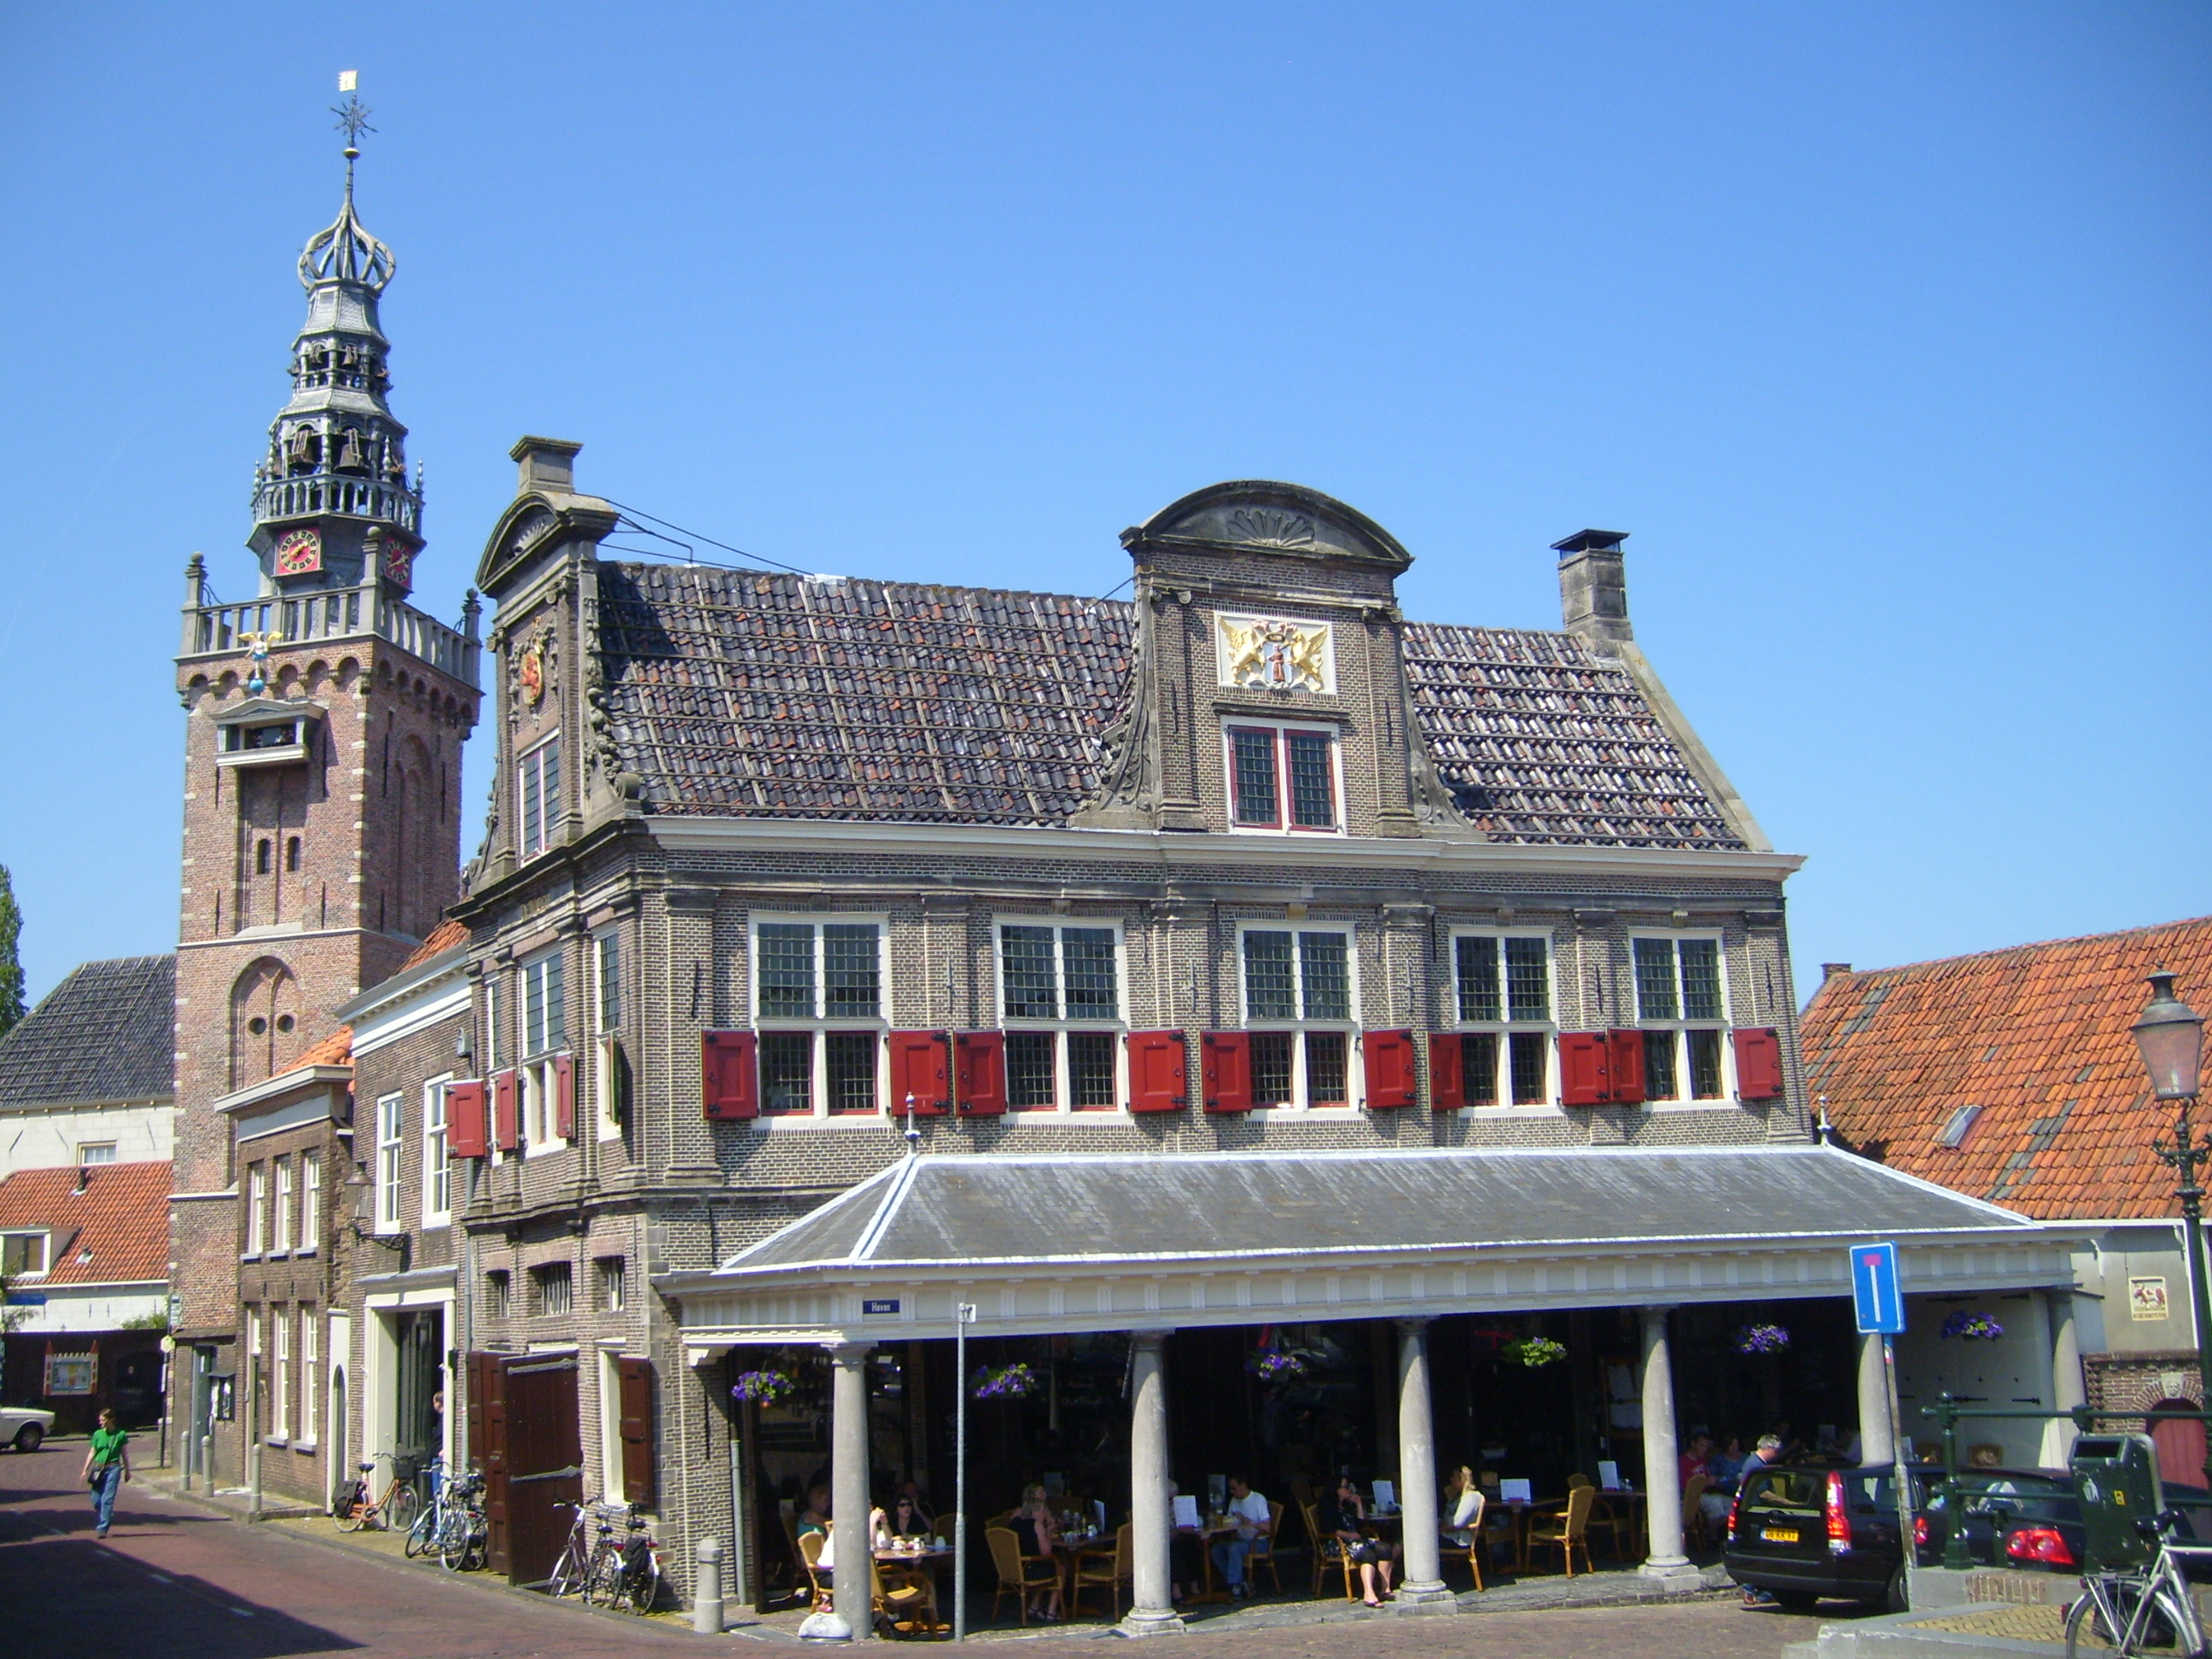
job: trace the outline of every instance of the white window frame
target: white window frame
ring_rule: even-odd
[[[290,1255],[293,1246],[293,1224],[294,1179],[292,1158],[287,1154],[279,1154],[270,1159],[273,1178],[270,1255],[281,1256]]]
[[[809,1105],[806,1110],[769,1110],[764,1069],[761,1085],[761,1123],[802,1121],[879,1124],[890,1116],[889,1033],[890,1030],[890,923],[887,915],[878,913],[757,913],[748,918],[750,1002],[757,1042],[763,1046],[769,1036],[804,1034],[810,1036]],[[824,928],[836,926],[871,926],[876,929],[878,1012],[872,1017],[825,1015]],[[762,929],[772,926],[805,926],[812,928],[811,1012],[808,1018],[762,1009]],[[827,1060],[829,1035],[839,1032],[876,1033],[875,1105],[872,1111],[831,1110]]]
[[[607,1033],[621,1029],[621,1004],[623,992],[623,955],[619,928],[610,927],[591,935],[592,1003],[589,1012],[594,1033]],[[611,975],[608,970],[611,957],[613,968]],[[610,979],[613,981],[611,997],[609,986]]]
[[[610,927],[592,935],[590,953],[592,976],[591,1014],[593,1029],[592,1083],[597,1139],[603,1141],[618,1139],[623,1132],[620,1116],[617,1059],[624,990],[620,927]]]
[[[298,1255],[313,1255],[318,1251],[321,1239],[322,1222],[321,1188],[322,1157],[313,1149],[302,1151],[299,1156],[301,1176]]]
[[[562,946],[558,945],[518,963],[522,1022],[521,1062],[517,1068],[520,1095],[518,1106],[526,1158],[544,1155],[565,1148],[570,1141],[556,1134],[556,1060],[568,1052],[567,963]],[[549,985],[550,969],[557,974],[557,985]],[[538,1013],[532,1018],[533,980]]]
[[[249,1164],[247,1173],[247,1206],[246,1247],[243,1255],[248,1258],[259,1258],[266,1252],[268,1181],[266,1162],[256,1162]]]
[[[1259,1105],[1255,1093],[1252,1115],[1262,1118],[1280,1115],[1331,1116],[1356,1115],[1364,1103],[1365,1090],[1362,1042],[1359,928],[1350,920],[1281,920],[1255,918],[1238,921],[1235,933],[1239,1024],[1249,1038],[1255,1034],[1291,1033],[1290,1100],[1278,1104]],[[1247,936],[1251,933],[1286,933],[1292,938],[1291,975],[1297,1018],[1254,1018],[1247,979]],[[1304,946],[1300,934],[1339,933],[1346,939],[1346,1018],[1309,1018],[1305,1004]],[[1341,1032],[1345,1040],[1345,1101],[1314,1106],[1310,1097],[1307,1034]]]
[[[616,1255],[593,1258],[594,1279],[600,1312],[617,1312],[624,1310],[629,1304],[628,1262],[626,1256]]]
[[[447,1141],[447,1089],[453,1079],[450,1073],[428,1081],[423,1086],[422,1175],[422,1225],[427,1230],[452,1224],[452,1164]]]
[[[300,1435],[292,1442],[295,1449],[310,1452],[318,1445],[319,1415],[319,1377],[320,1349],[319,1320],[319,1310],[315,1304],[303,1304],[299,1306],[300,1335]]]
[[[114,1164],[117,1160],[118,1143],[114,1141],[79,1143],[76,1147],[76,1162],[80,1167],[90,1167]]]
[[[1664,933],[1649,932],[1631,934],[1629,972],[1638,1030],[1646,1033],[1667,1033],[1671,1037],[1675,1073],[1675,1092],[1664,1097],[1651,1097],[1647,1040],[1646,1076],[1647,1105],[1655,1110],[1678,1109],[1705,1110],[1731,1108],[1737,1103],[1729,980],[1729,961],[1725,937],[1717,930],[1684,930]],[[1689,941],[1711,942],[1714,947],[1721,1011],[1717,1018],[1687,1018],[1683,992],[1681,944]],[[1674,977],[1674,1017],[1647,1016],[1636,960],[1637,944],[1644,939],[1668,945]],[[1689,1032],[1710,1031],[1717,1034],[1719,1089],[1715,1095],[1702,1097],[1692,1094]]]
[[[1111,1113],[1128,1114],[1127,1045],[1129,987],[1125,927],[1118,918],[1007,913],[993,915],[990,940],[995,1002],[1000,1030],[1006,1038],[1025,1034],[1050,1034],[1053,1038],[1053,1099],[1050,1104],[1015,1107],[1012,1103],[1012,1063],[1008,1058],[1004,1081],[1009,1094],[1008,1115],[1024,1120],[1054,1115],[1097,1119]],[[1109,932],[1112,938],[1115,1013],[1111,1019],[1092,1015],[1071,1017],[1068,1011],[1065,929]],[[1012,1014],[1006,982],[1004,929],[1030,927],[1050,931],[1054,1017]],[[1107,1034],[1111,1039],[1114,1070],[1111,1102],[1107,1105],[1076,1105],[1073,1101],[1070,1036],[1080,1033]]]
[[[270,1424],[269,1440],[278,1444],[289,1443],[291,1422],[289,1395],[292,1346],[290,1335],[291,1311],[289,1304],[276,1304],[270,1309],[272,1336]]]
[[[1558,1048],[1560,982],[1559,957],[1553,933],[1544,928],[1455,927],[1449,932],[1445,992],[1449,1000],[1447,1011],[1449,1029],[1462,1036],[1492,1034],[1497,1037],[1495,1085],[1497,1098],[1489,1103],[1469,1103],[1463,1110],[1485,1115],[1562,1115]],[[1494,1020],[1462,1017],[1463,1006],[1460,981],[1461,939],[1492,939],[1499,973],[1499,1018]],[[1546,968],[1547,1017],[1541,1021],[1513,1017],[1504,940],[1533,939],[1542,945]],[[1544,1072],[1541,1099],[1518,1103],[1512,1098],[1511,1038],[1518,1034],[1540,1036]]]
[[[527,861],[543,854],[553,843],[553,833],[562,817],[562,793],[565,779],[561,752],[562,735],[556,732],[531,746],[519,757],[516,764],[516,845],[519,861]],[[544,763],[550,753],[553,761],[551,789],[546,787]],[[534,787],[537,809],[534,817],[530,807]]]
[[[1240,717],[1224,714],[1222,718],[1221,741],[1224,812],[1230,831],[1236,834],[1285,838],[1344,837],[1347,835],[1344,769],[1344,729],[1340,723],[1279,719],[1263,716]],[[1328,740],[1334,824],[1327,827],[1291,824],[1291,785],[1285,732],[1304,732],[1322,735]],[[1274,825],[1242,823],[1238,820],[1234,732],[1239,730],[1273,732],[1275,735],[1277,813]]]
[[[380,1097],[375,1103],[374,1233],[387,1236],[404,1231],[404,1093],[394,1091]]]
[[[0,1239],[33,1238],[40,1240],[40,1258],[42,1265],[36,1270],[26,1270],[15,1277],[24,1279],[43,1279],[52,1270],[52,1241],[51,1231],[47,1229],[9,1229],[0,1234]]]

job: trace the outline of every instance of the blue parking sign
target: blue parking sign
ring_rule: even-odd
[[[1850,1248],[1851,1272],[1857,1330],[1863,1334],[1898,1334],[1905,1329],[1895,1243],[1880,1242],[1856,1244]]]

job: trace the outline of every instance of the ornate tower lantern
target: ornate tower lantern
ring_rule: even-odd
[[[309,240],[299,261],[300,279],[309,295],[307,319],[293,346],[291,398],[270,429],[267,455],[257,470],[250,545],[260,557],[264,593],[378,585],[400,596],[410,591],[414,556],[421,547],[421,474],[409,487],[404,453],[406,431],[387,406],[389,343],[380,329],[377,304],[396,267],[391,250],[362,226],[355,205],[355,168],[368,112],[355,96],[336,112],[347,137],[345,194],[337,219]]]

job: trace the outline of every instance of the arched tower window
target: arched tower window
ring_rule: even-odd
[[[231,1049],[232,1060],[230,1087],[235,1090],[270,1076],[291,1063],[301,1050],[300,994],[296,977],[284,963],[272,957],[260,957],[250,964],[234,981],[230,1000]]]

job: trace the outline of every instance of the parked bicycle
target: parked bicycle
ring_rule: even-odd
[[[574,1514],[568,1538],[547,1584],[550,1593],[556,1596],[577,1594],[589,1605],[626,1607],[641,1613],[649,1611],[657,1597],[660,1574],[657,1544],[636,1506],[595,1503],[562,1505]]]
[[[447,1571],[457,1571],[483,1567],[488,1556],[489,1520],[483,1506],[483,1478],[473,1470],[449,1479],[446,1474],[444,1460],[440,1456],[430,1464],[433,1498],[410,1529],[405,1548],[409,1556],[436,1554]]]
[[[437,1529],[443,1521],[447,1499],[446,1459],[441,1455],[433,1456],[423,1470],[429,1491],[429,1502],[420,1504],[417,1515],[408,1529],[403,1552],[408,1558],[429,1554],[436,1549]],[[421,1482],[417,1483],[417,1497],[421,1497]]]
[[[2188,1569],[2194,1568],[2200,1577],[2212,1574],[2212,1547],[2175,1544],[2170,1535],[2184,1517],[2179,1510],[2169,1508],[2156,1516],[2135,1522],[2138,1534],[2158,1545],[2153,1559],[2142,1568],[2084,1577],[2084,1594],[2070,1607],[2066,1623],[2066,1652],[2070,1659],[2085,1645],[2112,1647],[2120,1659],[2155,1650],[2173,1659],[2212,1659],[2212,1650],[2191,1595]]]
[[[380,1496],[375,1495],[373,1484],[375,1465],[373,1461],[362,1462],[359,1475],[342,1493],[333,1510],[339,1529],[349,1532],[380,1528],[411,1532],[421,1510],[421,1498],[411,1483],[401,1478],[396,1462],[392,1478]]]

